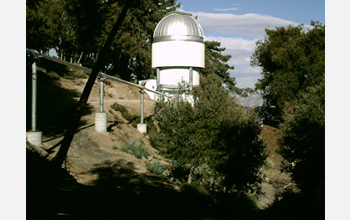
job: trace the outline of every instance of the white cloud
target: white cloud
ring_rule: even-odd
[[[198,21],[202,27],[205,36],[205,40],[212,41],[217,41],[221,42],[221,47],[227,48],[222,54],[230,54],[232,58],[228,61],[228,65],[232,65],[236,68],[232,71],[230,69],[230,75],[236,78],[237,86],[241,88],[249,87],[254,88],[257,81],[261,76],[261,69],[256,67],[254,69],[250,64],[250,58],[254,51],[256,45],[256,41],[264,38],[266,28],[273,29],[276,27],[292,25],[296,26],[300,24],[295,22],[267,15],[255,14],[251,13],[247,14],[239,15],[231,13],[219,13],[197,12],[191,12],[180,9],[182,11],[190,13],[194,16],[198,16]],[[233,5],[233,7],[225,9],[215,9],[218,11],[223,11],[223,12],[237,9],[237,5]],[[311,28],[311,25],[303,25],[307,28]]]
[[[230,8],[220,9],[214,8],[215,11],[234,11],[240,9],[238,8]]]
[[[242,37],[221,37],[209,36],[205,36],[205,40],[212,41],[217,41],[221,42],[221,46],[225,47],[227,51],[228,50],[230,49],[237,50],[242,50],[253,51],[255,47],[255,43],[258,39],[251,40],[240,38]]]
[[[258,39],[250,40],[241,38],[233,37],[223,37],[209,36],[205,36],[205,41],[216,41],[221,42],[220,48],[221,46],[227,49],[222,53],[231,55],[231,59],[228,62],[228,64],[235,67],[235,69],[230,71],[230,75],[236,78],[237,86],[243,88],[247,87],[254,88],[256,82],[259,77],[261,77],[260,72],[261,74],[261,68],[255,68],[251,67],[250,62],[250,58],[253,53],[255,48],[255,44]]]
[[[185,11],[192,14],[195,16],[198,16],[198,21],[201,25],[203,29],[204,33],[210,35],[216,33],[236,35],[261,38],[265,35],[265,28],[273,28],[281,26],[288,26],[289,24],[300,25],[295,22],[274,17],[268,15],[252,14],[252,13],[240,15],[233,14],[227,13],[219,13],[197,12],[191,12]],[[309,24],[304,26],[309,27]]]

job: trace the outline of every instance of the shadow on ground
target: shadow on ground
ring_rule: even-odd
[[[211,206],[208,199],[193,191],[178,191],[161,179],[150,175],[137,173],[133,163],[122,160],[98,164],[88,172],[97,176],[96,180],[89,186],[80,184],[64,170],[54,167],[51,163],[34,152],[27,149],[26,166],[26,203],[27,219],[41,220],[60,219],[101,219],[105,220],[114,219],[140,219],[145,220],[149,219],[156,220],[166,219],[217,220],[231,219],[236,220],[260,220],[264,219],[279,220],[324,219],[324,207],[314,209],[311,204],[314,200],[308,201],[302,195],[294,194],[287,195],[280,201],[275,202],[272,206],[264,210],[256,210],[249,208],[247,204],[241,200],[237,202],[227,202],[225,206],[217,207]]]
[[[58,82],[52,79],[45,73],[41,71],[37,71],[37,108],[36,121],[37,129],[43,132],[43,135],[48,135],[52,136],[63,133],[68,126],[73,117],[73,116],[80,94],[77,90],[68,90],[60,87]],[[29,131],[32,129],[32,74],[31,64],[32,60],[28,59],[26,70],[26,130]],[[91,106],[87,105],[84,111],[83,115],[91,114],[93,109]],[[81,121],[80,126],[86,125]]]
[[[157,177],[145,174],[136,173],[134,165],[126,162],[122,160],[114,162],[107,162],[98,165],[91,170],[91,174],[96,174],[98,178],[94,181],[92,185],[88,186],[77,183],[73,177],[69,175],[63,170],[55,168],[45,159],[40,157],[34,152],[27,150],[27,219],[140,219],[227,219],[219,217],[211,207],[205,206],[199,201],[190,197],[187,195],[176,190],[161,179]]]

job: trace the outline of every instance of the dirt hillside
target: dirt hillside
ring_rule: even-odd
[[[81,120],[82,124],[75,135],[68,153],[67,167],[73,176],[81,183],[89,185],[97,178],[96,175],[90,173],[91,169],[118,161],[122,164],[126,165],[132,163],[137,173],[147,173],[144,163],[132,155],[121,150],[122,145],[129,139],[141,140],[150,151],[157,157],[156,151],[151,146],[149,142],[148,137],[143,135],[123,118],[120,112],[114,111],[111,107],[115,102],[126,107],[130,113],[140,116],[140,96],[139,89],[131,86],[114,81],[109,80],[105,85],[104,110],[107,114],[107,133],[97,133],[94,126],[95,120],[94,112],[99,112],[99,83],[96,82],[88,101],[89,114],[84,115]],[[79,78],[72,80],[61,78],[56,82],[62,89],[72,91],[81,94],[87,79]],[[53,136],[44,132],[43,143],[43,148],[49,152],[54,156],[60,143],[64,136],[64,133]],[[144,108],[145,118],[152,113],[154,101],[149,99],[148,95],[145,93]],[[77,101],[79,96],[74,97]]]
[[[128,85],[111,80],[107,80],[105,84],[104,111],[107,112],[107,133],[96,133],[94,125],[95,115],[94,113],[99,111],[99,83],[96,82],[89,98],[87,108],[81,120],[80,126],[74,138],[68,153],[66,167],[77,182],[86,186],[94,186],[101,178],[101,173],[95,172],[96,170],[105,169],[113,167],[117,169],[131,169],[135,175],[144,175],[148,177],[154,176],[147,170],[145,165],[146,159],[138,159],[133,155],[125,152],[121,149],[125,142],[131,139],[142,142],[151,153],[150,159],[156,159],[162,161],[162,157],[157,152],[151,145],[148,136],[143,135],[126,120],[123,117],[120,112],[114,110],[111,106],[115,103],[125,106],[131,114],[140,116],[140,96],[139,89]],[[39,106],[38,115],[39,121],[38,129],[43,131],[43,148],[50,154],[49,158],[54,156],[64,136],[65,127],[69,121],[72,110],[70,106],[78,100],[87,80],[86,78],[76,78],[73,80],[62,78],[54,82],[43,73],[39,73],[38,102],[46,103]],[[261,137],[265,142],[267,146],[269,155],[268,160],[269,166],[262,168],[266,177],[262,187],[265,196],[257,200],[258,205],[261,209],[265,209],[274,202],[278,198],[278,194],[283,192],[287,187],[294,187],[291,183],[290,176],[279,171],[282,159],[280,155],[275,152],[278,147],[277,142],[281,132],[277,129],[269,126],[263,126]],[[144,112],[146,117],[153,113],[154,102],[145,93],[145,101]],[[178,192],[178,187],[162,181],[162,184],[166,185],[172,189]],[[40,80],[46,82],[40,84]],[[60,96],[56,96],[59,92]]]

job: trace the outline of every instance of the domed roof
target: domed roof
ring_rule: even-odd
[[[179,40],[186,41],[192,41],[203,42],[203,38],[204,36],[203,31],[200,25],[197,21],[192,15],[192,14],[174,11],[167,14],[158,24],[155,29],[153,36],[154,42],[167,41]]]

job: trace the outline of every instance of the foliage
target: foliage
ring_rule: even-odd
[[[251,65],[262,67],[262,77],[256,85],[256,89],[261,91],[264,102],[263,106],[258,109],[260,116],[264,119],[264,123],[269,125],[276,126],[283,121],[282,114],[284,108],[296,99],[300,93],[304,92],[308,87],[317,85],[322,79],[322,74],[325,70],[325,26],[312,21],[313,28],[306,31],[303,25],[283,27],[278,27],[274,30],[265,29],[266,35],[265,39],[258,41],[256,47],[255,51],[251,58]]]
[[[318,85],[306,89],[305,93],[300,94],[292,107],[286,111],[284,118],[285,122],[281,125],[282,137],[281,142],[282,156],[287,160],[284,164],[284,170],[291,172],[293,179],[304,194],[315,201],[319,202],[318,206],[322,208],[324,204],[325,170],[325,87],[324,74],[323,76],[323,81]]]
[[[273,164],[273,163],[270,159],[266,158],[264,161],[263,165],[263,169],[267,170],[271,168]]]
[[[161,163],[159,162],[161,161],[156,160],[154,161],[148,161],[145,163],[147,170],[148,170],[152,173],[160,177],[164,177],[164,171],[165,171]]]
[[[124,4],[125,0],[72,0],[68,1],[50,0],[27,0],[27,6],[26,10],[27,14],[27,47],[41,51],[48,52],[51,47],[55,49],[60,59],[75,63],[80,63],[84,66],[92,68],[98,57],[112,27],[119,15]],[[122,29],[118,34],[113,43],[104,67],[102,71],[106,71],[110,75],[119,75],[122,79],[130,80],[132,75],[139,79],[149,78],[152,73],[151,64],[151,47],[153,30],[157,24],[165,14],[176,9],[179,5],[175,6],[175,0],[158,0],[154,1],[142,0],[130,2],[131,6],[124,21]]]
[[[216,41],[205,41],[205,68],[200,72],[204,75],[216,74],[217,75],[221,78],[222,82],[226,84],[231,91],[237,90],[238,89],[234,86],[236,85],[235,79],[234,77],[230,77],[229,70],[233,70],[235,66],[229,66],[227,62],[231,59],[231,55],[223,55],[222,52],[225,51],[225,48],[220,48],[221,43]]]
[[[117,103],[115,103],[110,107],[116,111],[119,111],[124,119],[128,121],[132,126],[136,128],[138,123],[140,123],[140,116],[135,115],[130,113],[125,106],[121,105]]]
[[[60,77],[56,72],[52,71],[50,71],[50,72],[46,74],[53,80],[59,80],[60,78]]]
[[[129,152],[134,155],[137,159],[146,158],[147,159],[151,154],[144,145],[143,145],[139,142],[133,139],[130,139],[126,141],[122,147],[122,150],[126,152]]]
[[[47,51],[51,48],[55,48],[58,40],[57,35],[59,31],[58,26],[60,19],[62,15],[65,2],[64,1],[54,0],[47,1],[45,0],[26,0],[26,44],[27,48],[35,49],[39,51]]]
[[[44,1],[38,0],[27,0],[27,47],[48,52],[51,47],[55,49],[60,59],[75,63],[79,63],[87,67],[92,68],[113,24],[119,15],[122,5],[122,1],[112,0],[108,1],[98,0],[74,0],[68,1],[48,0]],[[154,77],[153,71],[151,67],[151,45],[153,41],[153,32],[157,24],[165,14],[180,7],[180,4],[176,5],[176,0],[162,0],[152,1],[140,0],[134,2],[133,6],[129,9],[122,28],[112,45],[103,71],[110,75],[118,76],[126,80],[132,80],[132,78],[142,79]],[[220,42],[212,41],[205,41],[205,48],[206,53],[205,57],[206,67],[201,73],[205,75],[214,74],[218,75],[229,89],[238,93],[243,91],[235,87],[236,83],[234,77],[230,77],[229,70],[235,68],[227,63],[231,55],[223,55],[224,48],[220,48]]]
[[[130,114],[126,107],[117,103],[115,103],[110,107],[116,111],[119,111],[121,113],[122,117],[128,121],[132,122],[134,120],[136,116],[132,114]]]
[[[211,74],[206,77],[202,75],[200,86],[195,90],[194,99],[195,99],[194,106],[186,102],[179,101],[176,105],[173,103],[157,103],[156,110],[154,117],[158,129],[149,129],[149,134],[152,145],[158,149],[167,157],[173,161],[173,177],[183,183],[187,177],[187,182],[194,182],[202,185],[210,191],[215,191],[220,190],[225,193],[242,192],[249,190],[258,190],[258,184],[260,180],[259,174],[259,170],[265,158],[264,147],[262,143],[258,138],[260,131],[259,125],[255,121],[256,118],[253,112],[247,112],[228,95],[228,90],[221,86],[222,82],[218,76]],[[201,172],[200,170],[207,166],[207,172]],[[205,179],[201,178],[201,173],[208,175]]]

